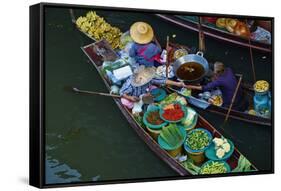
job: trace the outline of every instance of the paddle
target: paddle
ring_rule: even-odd
[[[167,53],[166,53],[167,55],[166,58],[167,56],[166,61],[166,77],[168,80],[169,68],[170,64],[169,63],[169,36],[167,36],[166,45],[166,49]]]
[[[122,96],[118,95],[107,93],[98,92],[92,91],[81,90],[75,87],[71,87],[71,88],[73,92],[86,94],[95,95],[107,96],[109,97],[122,98],[120,97]]]
[[[226,123],[229,117],[230,112],[232,108],[234,102],[239,88],[242,80],[242,74],[239,78],[239,80],[236,87],[235,91],[232,98],[231,103],[228,109],[227,114],[226,116],[223,124],[222,127],[223,129],[223,127]]]
[[[99,92],[83,90],[80,89],[75,87],[65,87],[65,89],[69,91],[69,90],[75,93],[79,93],[93,95],[97,95],[110,97],[117,98],[122,98],[122,96],[108,93]],[[142,96],[142,99],[143,103],[148,104],[150,104],[154,102],[153,97],[154,96],[148,95],[144,95],[146,96]]]
[[[206,49],[205,44],[204,32],[202,30],[202,17],[199,17],[198,25],[199,37],[199,51],[205,52]]]

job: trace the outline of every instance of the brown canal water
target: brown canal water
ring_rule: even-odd
[[[46,184],[58,183],[112,180],[175,176],[178,175],[154,154],[141,140],[127,122],[111,98],[94,96],[77,95],[64,90],[64,86],[74,86],[89,90],[106,92],[106,88],[94,67],[88,63],[88,59],[79,48],[92,42],[89,38],[82,35],[73,27],[68,9],[49,7],[45,9],[45,56],[46,76],[45,80],[46,92]],[[219,128],[224,118],[205,112],[200,113],[227,137],[231,138],[234,143],[243,154],[261,170],[271,170],[271,127],[254,125],[230,119],[224,129]],[[175,42],[196,47],[198,40],[197,33],[185,30],[162,20],[151,14],[134,13],[111,11],[96,11],[99,15],[104,16],[106,20],[114,26],[118,27],[123,31],[127,31],[132,23],[136,21],[144,21],[151,24],[161,44],[165,45],[166,36],[176,34]],[[210,61],[218,60],[233,68],[234,72],[244,74],[244,81],[252,82],[251,68],[248,49],[235,46],[206,37],[207,54],[204,56]],[[254,51],[254,59],[258,79],[263,79],[271,81],[271,73],[272,61],[270,55]],[[75,9],[75,16],[85,15],[87,11]]]

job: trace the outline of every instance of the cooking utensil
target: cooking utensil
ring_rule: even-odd
[[[175,74],[179,80],[190,82],[198,81],[202,79],[207,73],[209,70],[209,66],[208,61],[202,56],[204,56],[203,52],[199,51],[195,54],[189,54],[181,57],[174,62],[173,67]]]

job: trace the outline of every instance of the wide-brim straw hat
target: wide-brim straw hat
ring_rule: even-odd
[[[130,35],[132,39],[136,42],[140,44],[146,44],[152,41],[153,37],[154,37],[154,33],[152,27],[148,24],[144,22],[136,22],[131,26],[130,31]]]
[[[136,69],[136,70],[132,76],[131,85],[135,87],[139,87],[144,85],[150,82],[155,76],[156,68],[154,67],[144,67],[143,65]]]

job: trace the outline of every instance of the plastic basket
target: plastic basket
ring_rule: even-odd
[[[184,146],[185,150],[189,153],[200,153],[205,151],[210,145],[212,141],[212,137],[211,133],[207,130],[203,128],[197,128],[192,130],[187,134],[187,138],[188,138],[188,134],[190,134],[196,131],[202,130],[202,131],[206,132],[209,138],[209,144],[205,147],[203,149],[197,150],[191,149],[187,144],[185,140]]]
[[[205,154],[206,157],[211,160],[218,161],[226,160],[233,154],[234,150],[234,145],[228,138],[227,140],[230,145],[230,151],[225,154],[222,158],[218,158],[216,155],[215,145],[214,143],[210,143],[212,144],[206,149]]]
[[[167,95],[166,91],[161,88],[156,88],[150,91],[150,92],[153,97],[154,97],[154,101],[158,102],[163,100]]]
[[[182,146],[186,138],[186,132],[184,128],[180,126],[177,126],[177,129],[178,127],[183,137],[183,139],[180,143],[179,142],[177,146],[173,147],[172,147],[165,141],[164,140],[161,136],[158,136],[158,143],[162,149],[164,149],[168,151],[171,151],[177,149]]]
[[[216,162],[223,163],[226,169],[226,172],[224,173],[227,173],[231,171],[231,169],[229,165],[229,164],[224,161],[216,161],[210,160],[206,162],[202,165],[200,171],[199,169],[199,174],[202,174],[202,170],[204,167],[212,162]]]
[[[154,125],[150,123],[147,121],[147,117],[150,112],[158,111],[159,113],[160,108],[158,107],[154,107],[150,109],[145,112],[143,118],[143,123],[149,128],[153,130],[158,130],[162,129],[162,127],[167,125],[168,124],[165,120],[162,124],[158,125]]]

